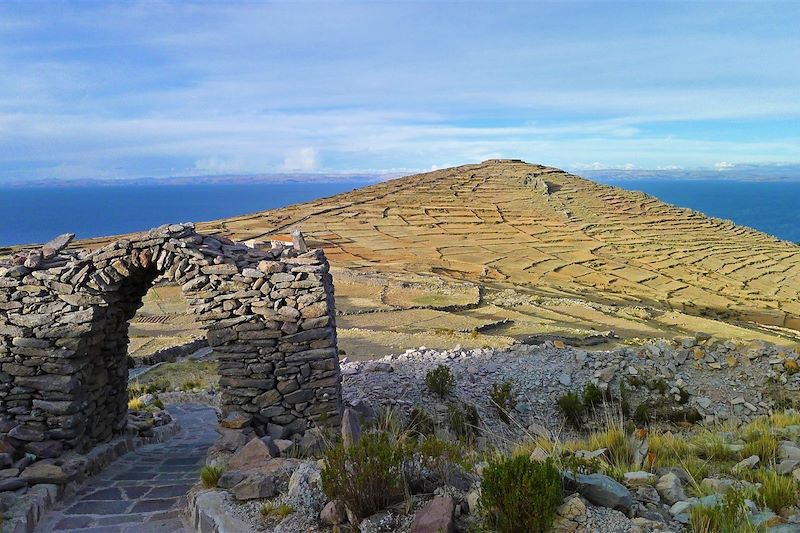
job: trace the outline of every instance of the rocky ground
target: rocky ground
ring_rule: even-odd
[[[475,458],[471,468],[425,492],[412,494],[406,501],[366,518],[353,528],[340,504],[325,497],[320,484],[320,452],[337,437],[315,433],[300,442],[283,441],[222,429],[223,436],[212,449],[210,463],[225,466],[216,489],[197,489],[192,497],[195,522],[224,518],[252,531],[318,531],[407,532],[448,531],[479,531],[480,483],[487,449],[502,449],[511,454],[527,449],[534,461],[552,457],[562,462],[566,498],[557,511],[553,532],[614,532],[685,531],[693,508],[723,504],[728,486],[741,489],[748,519],[771,532],[800,531],[800,512],[793,505],[774,510],[757,496],[772,471],[791,481],[793,473],[800,479],[800,417],[768,418],[773,411],[787,409],[800,385],[796,364],[800,353],[765,343],[737,344],[700,335],[677,341],[657,341],[640,346],[607,351],[588,351],[567,346],[558,341],[535,346],[517,345],[505,350],[430,350],[422,348],[368,362],[342,362],[344,400],[349,410],[342,437],[345,441],[375,426],[402,434],[414,409],[430,413],[437,437],[459,442],[448,422],[448,410],[452,404],[472,404],[479,412],[480,437],[465,446],[463,454]],[[610,432],[602,420],[588,420],[581,432],[568,427],[556,403],[569,391],[582,392],[590,382],[617,395],[622,381],[632,408],[648,401],[682,413],[697,412],[696,425],[658,418],[669,411],[652,412],[651,434],[642,428],[623,438],[634,457],[624,464],[613,459],[620,451],[586,438],[586,428]],[[667,462],[664,439],[685,440],[697,449],[703,447],[697,431],[706,439],[718,439],[728,461],[705,469],[689,463],[685,468]],[[740,456],[748,447],[752,428],[774,426],[775,457]],[[456,378],[455,390],[444,399],[432,394],[424,383],[427,371],[445,364]],[[517,403],[507,424],[489,400],[493,383],[511,382]],[[688,462],[698,450],[676,450]],[[575,457],[585,466],[575,468]]]
[[[457,348],[445,351],[421,348],[367,362],[342,362],[343,394],[347,402],[367,401],[375,406],[398,406],[407,410],[416,405],[432,406],[436,411],[444,411],[447,403],[429,392],[425,385],[425,374],[440,364],[448,366],[456,378],[456,387],[448,401],[466,402],[477,407],[483,422],[491,431],[501,433],[521,433],[533,425],[560,434],[565,428],[556,403],[568,391],[582,391],[588,383],[593,383],[615,395],[619,394],[620,382],[624,381],[632,408],[647,401],[673,406],[678,413],[695,409],[703,422],[711,424],[734,418],[742,421],[769,413],[776,405],[783,407],[800,392],[799,358],[800,348],[792,350],[760,341],[747,344],[719,340],[700,334],[695,337],[674,341],[661,340],[636,347],[629,347],[608,351],[590,351],[567,346],[559,341],[535,345],[517,345],[501,350],[484,349],[464,350]],[[509,425],[500,421],[489,396],[493,385],[505,381],[512,382],[516,401],[513,417],[516,422]]]

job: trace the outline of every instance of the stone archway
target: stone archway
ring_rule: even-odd
[[[327,262],[321,249],[301,253],[290,247],[263,251],[224,238],[196,233],[193,224],[164,226],[133,238],[120,240],[94,251],[64,250],[70,236],[55,239],[40,249],[13,258],[11,265],[0,265],[0,438],[34,452],[43,447],[84,450],[123,431],[127,417],[127,365],[128,323],[157,276],[179,283],[190,308],[206,330],[208,341],[219,361],[222,412],[241,426],[252,426],[258,433],[284,437],[303,433],[311,423],[339,424],[341,397],[332,282]]]

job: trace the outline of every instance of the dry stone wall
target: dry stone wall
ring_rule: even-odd
[[[259,250],[220,237],[198,234],[190,223],[161,227],[134,238],[124,239],[94,251],[65,249],[72,235],[60,236],[40,249],[16,255],[0,267],[0,468],[25,452],[51,458],[68,449],[85,450],[124,431],[127,418],[127,351],[129,322],[157,277],[181,284],[185,298],[207,332],[207,338],[219,362],[221,405],[229,427],[253,427],[257,433],[285,437],[301,434],[314,422],[339,424],[341,396],[332,281],[327,261],[320,249],[301,253],[290,247]]]

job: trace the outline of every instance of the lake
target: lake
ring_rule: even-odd
[[[641,180],[629,179],[627,180],[601,180],[604,183],[631,190],[641,191],[656,197],[667,203],[696,210],[710,216],[732,220],[737,224],[751,227],[784,240],[800,243],[800,181],[768,181],[764,182],[717,180]]]
[[[112,185],[73,187],[0,188],[0,245],[43,242],[60,233],[75,232],[79,238],[85,238],[145,230],[165,223],[211,220],[270,209],[332,195],[367,185],[373,182],[340,181],[307,183],[287,182],[280,183],[156,185]],[[725,218],[789,241],[800,242],[800,182],[764,182],[701,180],[629,180],[605,180],[601,182],[633,190],[640,190],[672,204],[691,208],[719,218]]]

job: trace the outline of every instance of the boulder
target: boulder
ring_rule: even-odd
[[[230,489],[232,488],[244,480],[247,476],[243,472],[235,470],[230,470],[223,473],[218,480],[217,485],[219,488]]]
[[[334,526],[344,523],[347,519],[346,511],[344,506],[339,500],[335,500],[329,502],[325,505],[320,513],[320,521],[323,525]]]
[[[234,429],[241,429],[250,426],[252,417],[243,413],[237,412],[230,412],[225,418],[220,421],[220,425],[225,428]]]
[[[220,435],[214,445],[216,449],[234,452],[236,451],[247,443],[249,439],[247,434],[243,431],[220,427],[216,430]]]
[[[410,529],[410,533],[451,533],[455,532],[453,516],[455,506],[455,502],[451,496],[436,496],[416,513]]]
[[[342,418],[341,432],[342,434],[344,448],[347,449],[358,441],[361,436],[361,430],[357,415],[350,409],[345,409]]]
[[[276,493],[274,482],[271,476],[256,474],[252,474],[233,487],[231,491],[235,498],[240,501],[247,500],[272,497]]]
[[[672,505],[679,501],[686,500],[687,498],[680,480],[676,474],[671,472],[661,476],[656,485],[656,489],[664,502],[669,505]]]
[[[262,439],[257,437],[252,439],[243,447],[232,456],[228,463],[228,468],[234,470],[249,470],[263,466],[280,454],[277,448],[269,437]]]
[[[641,471],[635,471],[633,472],[627,472],[623,475],[625,484],[633,487],[644,484],[648,484],[655,479],[655,475],[649,472]]]
[[[775,466],[775,471],[783,475],[788,475],[800,467],[800,460],[796,459],[785,459]]]
[[[310,462],[305,462],[300,464],[290,477],[286,494],[286,502],[296,509],[308,509],[313,511],[314,513],[319,512],[325,501],[325,496],[322,490],[321,475],[320,467],[316,463]]]
[[[565,484],[567,488],[576,490],[585,498],[590,502],[596,505],[610,508],[621,511],[625,513],[629,513],[634,503],[631,493],[621,484],[609,477],[601,474],[577,475],[568,472],[565,475]]]
[[[564,500],[564,501],[556,510],[557,515],[579,524],[584,524],[587,520],[587,509],[585,504],[579,496],[573,496]]]
[[[782,442],[779,447],[778,456],[783,459],[800,460],[800,447],[798,447],[792,443]]]
[[[744,459],[735,465],[732,469],[734,471],[748,470],[752,470],[760,461],[760,457],[756,455],[752,455]]]

